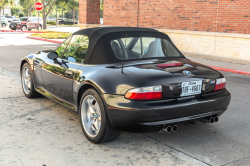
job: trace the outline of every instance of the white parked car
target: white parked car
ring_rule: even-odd
[[[5,15],[4,15],[0,17],[5,18],[9,21],[7,22],[10,22],[14,21],[15,18],[11,16]]]
[[[100,18],[100,23],[102,26],[103,22],[103,18]]]

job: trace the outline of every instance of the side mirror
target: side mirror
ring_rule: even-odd
[[[69,56],[68,55],[67,60],[71,62],[76,62],[76,58],[72,57],[73,56]]]
[[[56,52],[52,51],[47,55],[49,59],[56,60],[58,58],[58,54]]]

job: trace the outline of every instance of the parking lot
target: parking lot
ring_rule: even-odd
[[[46,49],[57,48],[57,44],[29,39],[25,38],[27,34],[19,33],[0,33],[0,84],[0,109],[1,107],[0,134],[0,165],[75,165],[170,165],[219,165],[234,166],[250,165],[250,108],[250,87],[249,89],[250,76],[223,72],[227,81],[227,88],[232,95],[231,103],[227,111],[220,118],[219,123],[207,124],[202,123],[198,124],[191,123],[184,125],[180,125],[177,133],[132,133],[122,132],[118,139],[112,142],[98,145],[90,143],[83,135],[80,125],[78,115],[56,103],[46,98],[28,99],[24,96],[21,88],[19,68],[21,58],[28,54],[39,50]],[[242,65],[193,58],[195,61],[218,67],[222,66],[225,67],[250,71],[250,67]]]

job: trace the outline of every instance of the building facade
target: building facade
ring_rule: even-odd
[[[143,27],[154,28],[168,34],[173,41],[181,51],[194,52],[194,53],[211,55],[239,59],[250,60],[250,0],[104,0],[104,10],[103,14],[104,26],[124,26]],[[85,20],[80,21],[82,27],[95,26],[100,23],[98,15],[99,11],[98,5],[100,6],[100,0],[80,0],[80,4],[84,6],[80,12],[80,16]],[[96,16],[92,17],[91,11],[98,14]],[[98,20],[94,18],[98,16]]]

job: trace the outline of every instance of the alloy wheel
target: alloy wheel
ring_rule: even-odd
[[[86,132],[90,137],[94,137],[97,136],[100,130],[101,126],[101,111],[98,103],[96,99],[91,95],[87,95],[84,99],[82,103],[81,110],[81,118],[83,125],[84,129]]]
[[[26,66],[24,69],[23,67],[22,76],[22,85],[25,93],[28,94],[30,93],[31,87],[31,77],[29,73],[29,70]]]

